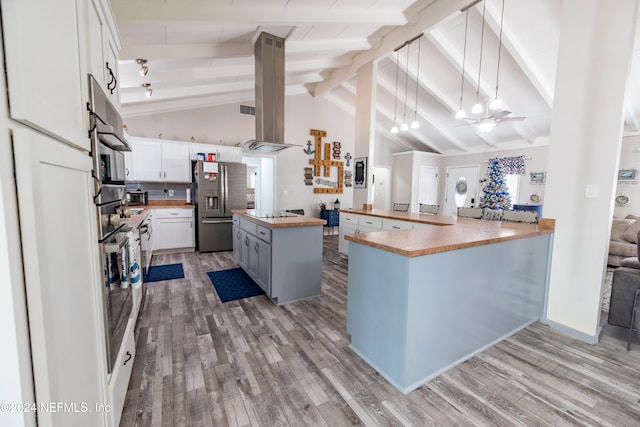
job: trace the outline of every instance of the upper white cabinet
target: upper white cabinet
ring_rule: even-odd
[[[127,165],[127,180],[132,181],[159,182],[191,182],[191,171],[189,153],[189,146],[185,144],[174,143],[157,140],[134,138],[129,137],[132,150],[130,154],[125,160],[131,160]]]
[[[83,10],[83,2],[79,0],[23,0],[17,1],[1,0],[3,31],[10,112],[10,117],[38,130],[44,131],[82,149],[90,150],[90,143],[86,127],[86,100],[82,90],[87,87],[85,69],[80,52],[80,41],[85,39],[83,32],[79,32],[78,10]]]
[[[216,161],[221,162],[242,162],[242,151],[240,147],[235,147],[198,143],[189,144],[190,150],[190,156],[192,160],[197,160],[197,156],[199,153],[203,153],[206,159],[208,154],[211,153],[216,154]]]
[[[87,72],[93,75],[117,109],[119,105],[119,90],[118,58],[121,45],[109,8],[109,3],[102,0],[91,0],[86,3],[85,31],[87,35],[85,48],[86,54]]]

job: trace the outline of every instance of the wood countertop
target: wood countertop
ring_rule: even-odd
[[[140,226],[144,220],[150,213],[152,209],[173,209],[180,208],[195,209],[194,204],[186,204],[184,200],[169,201],[159,200],[151,200],[148,205],[139,205],[127,206],[131,209],[143,208],[143,212],[137,215],[132,215],[126,219],[125,224],[132,228],[136,228]]]
[[[297,227],[310,226],[325,226],[327,221],[317,218],[288,213],[290,216],[278,218],[259,218],[255,216],[255,210],[232,210],[232,212],[253,222],[272,228]]]
[[[441,226],[408,230],[384,231],[345,235],[346,240],[373,247],[407,257],[414,257],[478,246],[491,244],[511,240],[531,237],[554,232],[555,220],[542,218],[538,224],[528,224],[442,216],[381,210],[366,211],[362,210],[343,210],[342,212],[430,224]]]

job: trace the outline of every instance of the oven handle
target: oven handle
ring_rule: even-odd
[[[215,224],[230,223],[234,220],[230,219],[228,220],[202,220],[202,224]]]
[[[113,253],[117,253],[123,247],[127,244],[128,244],[128,236],[124,235],[115,243],[104,243],[103,246],[103,252],[108,254]]]

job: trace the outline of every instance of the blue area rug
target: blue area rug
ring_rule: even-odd
[[[243,269],[239,268],[225,270],[212,272],[207,273],[221,301],[226,302],[245,298],[264,294],[265,293],[247,274]]]
[[[145,282],[154,282],[161,281],[184,278],[184,274],[183,267],[181,263],[176,264],[156,265],[150,267],[148,273],[145,268],[143,272]]]

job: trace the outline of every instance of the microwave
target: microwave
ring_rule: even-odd
[[[131,192],[127,192],[127,204],[131,206],[132,205],[147,205],[148,203],[148,192],[144,191],[129,191]]]

